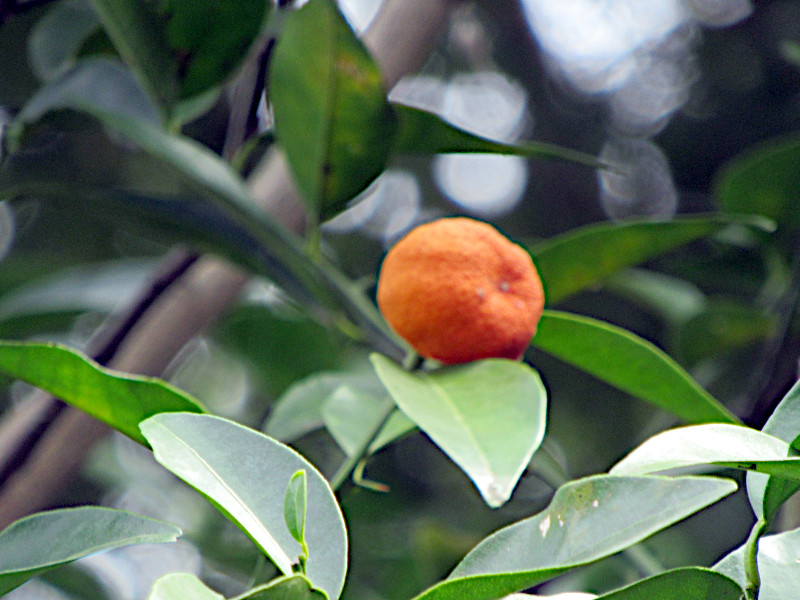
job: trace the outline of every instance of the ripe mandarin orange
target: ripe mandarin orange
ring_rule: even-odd
[[[415,228],[390,249],[381,266],[377,291],[377,302],[384,317],[395,332],[403,338],[422,356],[450,364],[462,363],[490,357],[520,359],[536,331],[544,306],[544,292],[540,278],[529,254],[486,223],[463,217],[441,219]]]

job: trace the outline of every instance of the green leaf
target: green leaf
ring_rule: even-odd
[[[32,32],[28,44],[28,55],[31,66],[38,77],[42,80],[47,81],[58,75],[72,64],[81,46],[88,36],[99,28],[100,24],[96,13],[85,0],[69,0],[55,4],[43,18],[37,23]]]
[[[599,596],[596,600],[740,600],[743,590],[734,580],[713,570],[697,567],[687,567],[667,571],[642,580],[618,590]]]
[[[639,475],[679,468],[700,465],[714,465],[722,467],[752,470],[779,475],[800,482],[800,458],[788,458],[789,445],[779,439],[748,427],[723,423],[712,423],[675,428],[655,435],[638,446],[612,468],[609,473],[620,475]]]
[[[757,600],[785,600],[795,597],[800,586],[800,571],[797,560],[800,555],[800,528],[788,532],[764,536],[759,539],[757,560],[761,583]],[[747,584],[744,569],[744,547],[740,547],[729,554],[712,567],[736,581],[743,586]]]
[[[347,24],[332,0],[312,0],[288,17],[272,59],[269,91],[275,116],[276,135],[285,152],[292,171],[313,215],[324,220],[335,215],[345,207],[346,202],[363,190],[383,170],[388,157],[396,126],[395,117],[388,103],[381,75],[368,52]]]
[[[161,577],[154,583],[146,600],[224,600],[224,597],[210,589],[199,579],[196,576],[189,573],[170,573]]]
[[[488,153],[506,155],[516,155],[533,158],[557,159],[574,162],[596,168],[603,168],[605,164],[592,155],[551,144],[540,142],[527,142],[512,144],[494,141],[468,132],[453,125],[434,113],[398,103],[391,103],[392,108],[398,118],[399,128],[393,149],[396,153],[405,154],[476,153]]]
[[[310,582],[303,575],[296,575],[289,577],[283,577],[273,580],[266,584],[254,588],[241,595],[230,600],[328,600],[328,597],[321,591],[313,588]]]
[[[768,521],[772,520],[782,504],[796,492],[800,489],[800,483],[757,473],[749,472],[746,477],[746,487],[749,501],[758,519],[765,515]],[[762,429],[763,432],[790,444],[789,456],[795,456],[800,450],[800,394],[800,383],[796,383],[781,401],[767,421]]]
[[[651,343],[626,330],[592,318],[557,311],[545,310],[532,345],[632,395],[662,408],[688,422],[705,422],[709,421],[738,422],[737,418],[702,388],[670,357]]]
[[[82,507],[49,511],[35,514],[16,521],[0,532],[0,595],[7,593],[37,574],[55,567],[100,552],[134,544],[174,542],[181,533],[180,529],[170,524],[120,510],[98,507]]]
[[[778,221],[779,226],[790,231],[796,229],[800,223],[800,205],[797,201],[797,191],[800,187],[800,137],[794,136],[782,139],[772,139],[749,149],[734,159],[719,171],[714,186],[714,192],[718,201],[726,212],[761,215]]]
[[[777,325],[776,315],[769,314],[746,303],[727,299],[712,299],[703,309],[680,326],[678,332],[677,351],[684,361],[690,365],[695,364],[701,360],[750,345],[767,339],[775,334]]]
[[[634,220],[618,223],[602,223],[585,226],[536,244],[531,247],[540,274],[545,284],[548,304],[552,305],[577,292],[597,284],[618,271],[646,261],[694,240],[713,234],[732,224],[742,224],[771,231],[774,227],[765,219],[718,215],[683,218],[662,222],[654,222],[650,220]]]
[[[371,359],[377,373],[400,409],[448,455],[472,480],[489,506],[494,508],[502,505],[509,499],[518,481],[543,439],[546,425],[546,391],[537,372],[523,363],[501,359],[489,359],[427,373],[409,373],[385,357],[373,353]]]
[[[292,449],[260,433],[222,418],[184,413],[156,415],[141,424],[142,432],[153,447],[156,460],[206,496],[249,535],[285,575],[290,575],[301,550],[300,546],[287,529],[284,517],[284,503],[287,486],[298,470],[306,470],[308,486],[308,504],[305,525],[305,537],[309,552],[304,571],[314,587],[321,589],[332,599],[339,598],[347,566],[347,539],[344,521],[339,507],[327,482],[312,465]]]
[[[141,421],[157,413],[178,411],[204,413],[203,407],[194,399],[177,388],[155,378],[127,374],[102,367],[87,357],[67,347],[52,344],[0,342],[0,372],[45,390],[141,443],[147,443],[138,428]]]
[[[623,477],[599,475],[570,482],[558,489],[549,506],[541,513],[508,526],[487,537],[465,556],[448,578],[417,596],[415,600],[491,600],[535,585],[576,567],[616,553],[681,520],[735,491],[736,485],[732,480],[704,477]]]
[[[305,470],[301,469],[293,475],[286,490],[284,505],[284,513],[285,521],[290,533],[301,546],[305,543],[304,540],[305,522],[307,507],[307,479]]]
[[[291,442],[325,425],[322,414],[324,405],[341,387],[351,388],[354,394],[376,396],[384,392],[384,388],[371,369],[366,372],[322,372],[311,375],[291,386],[273,405],[269,416],[262,429],[267,435],[284,442]]]
[[[202,94],[224,82],[244,60],[250,48],[263,29],[271,12],[271,2],[264,0],[217,0],[213,2],[198,2],[194,0],[164,0],[159,7],[159,15],[165,23],[166,38],[172,54],[180,63],[180,98],[186,98]]]
[[[112,125],[117,120],[126,117],[151,124],[158,124],[160,120],[157,109],[145,94],[127,69],[116,60],[104,58],[88,58],[81,61],[73,68],[42,88],[30,99],[8,127],[7,136],[8,149],[12,152],[16,151],[26,127],[42,118],[47,113],[62,109],[83,110],[103,114]]]
[[[94,215],[113,215],[115,224],[124,216],[134,225],[174,242],[176,237],[197,247],[214,251],[274,280],[299,301],[344,313],[377,350],[397,356],[401,351],[374,304],[365,296],[364,291],[321,257],[313,261],[306,256],[298,238],[275,223],[251,198],[242,181],[221,158],[202,145],[186,137],[171,134],[122,110],[109,112],[102,106],[94,106],[91,99],[81,94],[81,107],[102,123],[117,140],[120,133],[127,143],[102,145],[102,137],[88,125],[96,125],[95,121],[67,111],[51,112],[28,128],[20,117],[10,127],[17,130],[17,142],[25,142],[27,152],[16,151],[0,164],[0,198],[33,196],[89,203]],[[78,151],[81,142],[94,147],[101,144],[96,153]],[[37,115],[47,112],[47,102],[43,100]],[[70,129],[69,136],[63,136],[64,120]],[[65,153],[72,158],[64,161]],[[80,126],[73,121],[82,119]]]
[[[364,448],[375,430],[386,418],[395,405],[385,393],[380,395],[372,394],[351,386],[339,386],[322,406],[322,418],[326,428],[347,456],[353,456]]]
[[[104,28],[124,62],[132,69],[143,88],[163,107],[169,109],[177,99],[179,88],[177,65],[174,60],[163,28],[152,4],[143,0],[91,0]]]

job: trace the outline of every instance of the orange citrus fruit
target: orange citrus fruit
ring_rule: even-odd
[[[434,359],[446,364],[456,364],[492,357],[520,359],[536,331],[544,306],[544,293],[541,280],[529,254],[488,224],[468,218],[458,217],[441,219],[416,227],[389,250],[382,264],[378,281],[377,302],[384,317],[395,332],[409,343],[421,356]]]

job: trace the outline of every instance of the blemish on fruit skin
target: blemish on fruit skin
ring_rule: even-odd
[[[510,290],[510,284],[506,281],[502,281],[499,285],[499,289],[504,292],[506,292]]]
[[[477,293],[478,297],[482,300],[485,299],[486,295],[485,291],[482,286],[477,288]]]

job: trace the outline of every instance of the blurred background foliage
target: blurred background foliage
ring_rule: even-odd
[[[438,112],[458,126],[501,141],[542,140],[585,151],[630,166],[628,177],[561,162],[483,155],[445,155],[396,159],[384,174],[344,212],[322,226],[324,253],[369,291],[385,249],[413,224],[442,215],[466,214],[492,221],[514,238],[528,245],[590,223],[634,217],[668,219],[676,215],[717,212],[761,214],[777,221],[775,235],[735,226],[614,276],[589,291],[569,297],[556,306],[626,327],[663,348],[746,423],[759,427],[796,377],[800,330],[795,308],[800,285],[798,177],[800,172],[800,3],[784,0],[649,0],[497,0],[459,2],[446,35],[420,74],[401,80],[390,98]],[[550,395],[546,458],[537,457],[507,506],[488,510],[465,475],[419,433],[412,434],[371,458],[365,476],[388,485],[389,494],[348,486],[341,495],[353,546],[346,598],[407,599],[443,576],[470,547],[496,527],[539,511],[553,490],[538,474],[554,468],[571,478],[602,471],[644,438],[674,423],[673,418],[533,349],[525,358],[541,372]],[[88,206],[31,199],[0,207],[0,333],[5,338],[55,339],[81,347],[101,320],[133,295],[169,245],[170,236],[155,239],[130,220]],[[8,598],[143,598],[155,576],[175,570],[195,571],[225,594],[237,593],[260,565],[254,546],[201,499],[152,462],[147,451],[116,435],[97,448],[79,480],[63,492],[62,503],[100,502],[168,520],[187,532],[178,545],[125,549],[86,559],[17,590]],[[312,407],[349,378],[371,386],[366,350],[340,331],[314,319],[272,283],[257,280],[216,329],[189,344],[168,369],[167,378],[199,397],[214,412],[262,428],[272,406],[287,394],[307,394]],[[0,120],[9,121],[38,87],[63,69],[40,40],[56,32],[81,53],[109,52],[88,1],[56,0],[30,4],[0,26]],[[647,574],[647,565],[710,564],[742,540],[750,526],[745,499],[738,495],[645,542],[638,563],[616,556],[548,584],[547,589],[607,590]],[[81,136],[51,138],[59,160],[41,169],[87,169],[117,183],[146,180],[151,189],[176,185],[170,174],[153,173],[144,157],[132,157],[107,136],[85,127]],[[293,443],[326,473],[332,473],[345,456],[318,421]],[[220,152],[226,124],[225,95],[185,125],[183,131]],[[341,0],[340,6],[354,28],[364,29],[381,5],[380,0]],[[14,383],[3,396],[4,406],[23,401],[27,388]],[[198,91],[188,70],[176,97]],[[170,40],[213,55],[198,40]],[[85,163],[90,144],[106,164]],[[225,49],[241,44],[217,32]],[[212,66],[223,72],[231,65],[215,59]],[[269,126],[269,113],[262,109],[262,126]]]

